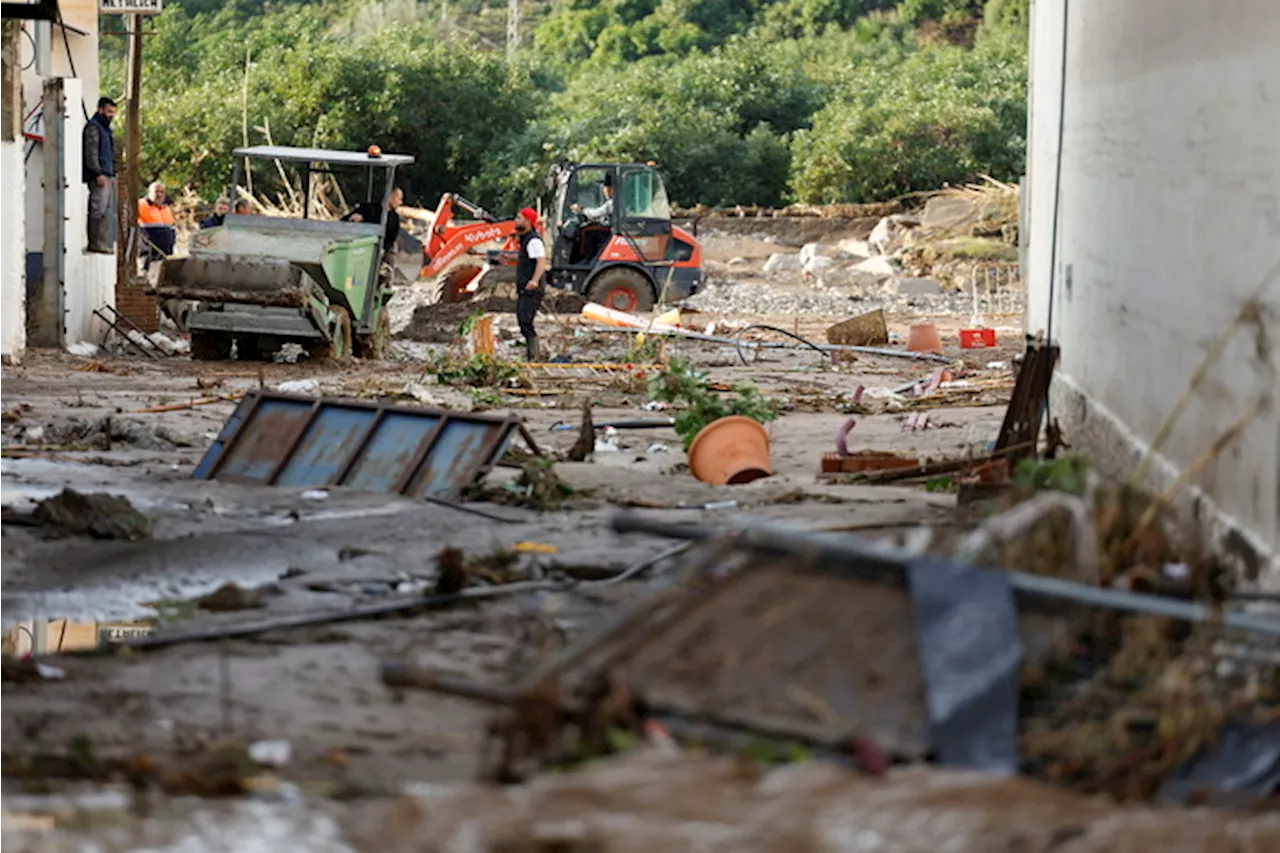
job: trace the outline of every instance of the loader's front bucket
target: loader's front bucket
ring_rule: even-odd
[[[201,254],[196,256],[167,259],[162,264],[155,292],[162,298],[173,298],[214,303],[242,303],[254,305],[301,308],[307,305],[309,280],[300,267],[287,260],[225,254]]]

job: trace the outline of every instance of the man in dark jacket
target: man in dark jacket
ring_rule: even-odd
[[[225,218],[230,209],[228,198],[222,197],[216,201],[213,214],[201,220],[199,224],[200,229],[204,229],[222,226],[224,224]]]
[[[110,125],[118,107],[111,98],[103,97],[98,100],[98,111],[85,125],[82,138],[83,158],[83,179],[89,190],[88,233],[88,251],[109,254],[114,253],[113,215],[115,211],[115,175],[114,140]]]
[[[535,209],[526,207],[520,210],[515,219],[515,229],[519,238],[519,248],[516,267],[517,300],[516,313],[520,331],[526,342],[526,357],[529,362],[541,361],[542,355],[536,334],[535,319],[542,302],[545,291],[543,281],[548,265],[546,246],[537,231],[538,215]]]
[[[398,187],[393,189],[388,203],[387,218],[387,225],[384,235],[384,250],[390,251],[394,248],[396,240],[400,232],[400,220],[396,210],[403,205],[404,199],[403,191]],[[364,202],[359,204],[349,213],[340,219],[346,221],[382,223],[382,207],[380,203],[374,202]]]

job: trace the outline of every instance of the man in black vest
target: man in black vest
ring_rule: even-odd
[[[118,107],[111,98],[103,97],[98,100],[98,111],[85,125],[82,138],[83,179],[89,190],[88,233],[88,251],[109,254],[114,252],[114,237],[112,227],[112,217],[115,212],[115,177],[114,140],[110,125]]]
[[[542,357],[537,338],[534,322],[544,296],[543,280],[548,264],[545,244],[537,232],[538,214],[534,209],[526,207],[520,210],[515,219],[515,227],[520,241],[516,268],[517,300],[516,313],[521,333],[525,339],[527,360],[531,362],[540,361]]]

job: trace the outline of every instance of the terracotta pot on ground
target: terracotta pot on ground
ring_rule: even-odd
[[[714,485],[741,484],[771,475],[767,433],[760,423],[748,417],[735,415],[718,419],[704,427],[695,437],[688,451],[690,472],[700,481]]]
[[[940,337],[935,324],[929,323],[912,324],[909,328],[907,344],[907,350],[912,352],[929,353],[941,353],[942,345]]]

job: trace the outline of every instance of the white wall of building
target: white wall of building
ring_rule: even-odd
[[[1280,1],[1268,0],[1034,0],[1031,54],[1032,97],[1027,194],[1028,332],[1050,330],[1062,348],[1054,411],[1075,436],[1095,439],[1087,449],[1124,468],[1152,440],[1211,345],[1280,260]],[[1276,279],[1263,297],[1262,322],[1237,333],[1178,423],[1157,465],[1166,482],[1201,456],[1219,435],[1262,396],[1273,399],[1269,409],[1250,420],[1237,440],[1191,480],[1204,517],[1222,514],[1263,551],[1280,551],[1280,282]],[[1065,92],[1060,188],[1055,197],[1060,100]],[[1062,71],[1064,2],[1069,2],[1065,86]],[[1059,217],[1056,263],[1052,262],[1054,202]],[[1126,443],[1107,443],[1108,432]]]
[[[94,114],[99,93],[98,20],[96,0],[61,0],[59,5],[65,23],[88,34],[84,35],[68,30],[65,35],[56,27],[49,28],[48,65],[45,69],[33,62],[23,73],[24,116],[41,105],[47,77],[65,77],[65,149],[64,164],[65,244],[64,341],[69,344],[84,340],[100,341],[105,328],[92,312],[106,303],[114,306],[115,260],[113,256],[87,253],[87,186],[82,182],[81,139],[86,116]],[[7,208],[25,210],[27,251],[38,252],[53,244],[45,235],[44,148],[37,144],[26,159],[27,186],[25,207]],[[37,40],[44,38],[33,21],[26,24]]]
[[[65,310],[65,341],[67,345],[83,341],[99,342],[106,330],[105,325],[92,312],[105,304],[114,305],[117,273],[115,256],[87,252],[88,187],[82,181],[82,135],[85,122],[78,102],[83,87],[77,78],[64,81],[66,97],[64,121],[66,130],[65,149],[65,181],[66,275],[63,302]]]
[[[0,242],[0,273],[0,355],[11,358],[20,356],[26,345],[25,276],[25,253],[24,232],[19,218],[24,207],[23,200],[25,186],[22,164],[23,147],[20,139],[0,141],[0,175],[4,176],[0,184]]]

